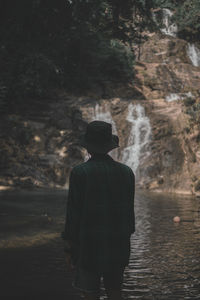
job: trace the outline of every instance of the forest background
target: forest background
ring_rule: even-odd
[[[159,30],[159,24],[152,19],[152,11],[163,7],[168,8],[174,12],[173,18],[179,28],[178,36],[189,41],[198,41],[200,34],[200,0],[169,0],[165,1],[161,0],[61,0],[22,0],[18,1],[0,0],[0,38],[1,42],[0,51],[0,64],[1,68],[0,81],[0,100],[5,110],[25,102],[38,98],[50,97],[53,89],[60,88],[76,93],[80,93],[103,85],[105,81],[113,83],[118,82],[130,82],[134,85],[134,64],[135,56],[134,47],[141,44],[145,38],[144,32]]]

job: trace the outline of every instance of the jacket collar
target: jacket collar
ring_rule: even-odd
[[[110,155],[106,154],[93,154],[89,160],[89,161],[93,160],[91,161],[96,160],[94,161],[99,160],[109,160],[113,161],[113,159]]]

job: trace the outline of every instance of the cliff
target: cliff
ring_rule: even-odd
[[[21,111],[5,114],[1,119],[0,143],[1,147],[1,163],[0,184],[3,189],[10,187],[66,187],[69,173],[72,167],[86,158],[86,152],[78,146],[79,136],[84,132],[87,122],[96,119],[112,122],[114,130],[120,137],[120,148],[113,153],[114,158],[131,166],[136,174],[138,188],[164,192],[172,192],[199,195],[200,185],[200,152],[199,148],[200,134],[199,118],[200,106],[200,67],[194,64],[190,54],[191,47],[187,42],[172,36],[157,33],[150,35],[147,41],[142,45],[140,59],[137,63],[135,69],[136,73],[133,86],[118,85],[113,88],[107,82],[103,88],[80,97],[71,95],[61,90],[55,91],[55,99],[46,99],[42,106],[41,101],[35,101],[32,106],[26,105]]]

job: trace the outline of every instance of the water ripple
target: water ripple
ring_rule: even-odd
[[[198,226],[194,226],[199,223],[199,214],[196,213],[200,206],[199,200],[187,198],[163,197],[157,195],[145,196],[140,195],[136,202],[136,226],[137,230],[136,234],[132,236],[131,245],[131,255],[129,265],[125,271],[123,290],[125,299],[156,299],[154,300],[169,299],[200,299],[199,292],[200,294],[200,253],[199,249],[200,243],[200,231]],[[174,224],[172,220],[175,215],[179,215],[183,221],[179,224]]]
[[[148,195],[138,194],[136,198],[136,230],[131,239],[131,253],[129,266],[125,269],[123,288],[124,299],[165,300],[200,299],[200,213],[200,199],[177,197],[172,197],[161,195]],[[7,296],[5,299],[13,299],[16,295],[21,299],[60,299],[79,300],[78,296],[71,286],[72,274],[66,270],[62,241],[59,236],[63,228],[64,219],[65,195],[51,194],[50,200],[48,194],[33,198],[30,206],[27,202],[27,197],[20,194],[21,204],[13,206],[11,204],[16,203],[15,194],[12,201],[8,199],[1,203],[1,212],[2,230],[1,234],[3,246],[0,250],[0,261],[2,276],[1,282]],[[183,221],[179,224],[174,224],[173,219],[178,214]],[[101,294],[101,300],[106,299],[104,290],[102,285]],[[48,216],[52,217],[51,221]]]

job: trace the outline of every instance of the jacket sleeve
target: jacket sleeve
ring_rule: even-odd
[[[134,202],[135,198],[135,176],[133,172],[132,171],[131,169],[131,202],[132,200],[131,205],[131,234],[135,232],[135,213],[134,204],[135,200]]]
[[[78,175],[73,169],[70,175],[69,184],[69,188],[67,200],[66,215],[65,224],[65,228],[63,236],[64,240],[65,240],[74,247],[78,246],[79,235],[80,225],[81,205],[81,183]]]

